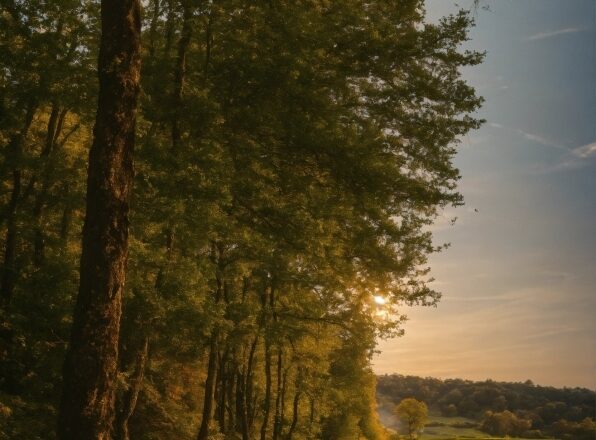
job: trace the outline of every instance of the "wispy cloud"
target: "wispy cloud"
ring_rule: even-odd
[[[541,145],[551,147],[567,151],[568,153],[569,149],[560,143],[555,140],[533,133],[529,132],[519,129],[510,128],[498,123],[491,122],[488,125],[494,128],[502,130],[522,136],[526,139]]]
[[[592,142],[592,143],[579,147],[576,148],[571,151],[572,155],[580,159],[585,159],[596,155],[596,142]]]
[[[596,158],[596,141],[591,143],[577,147],[568,151],[568,153],[563,156],[558,163],[549,167],[539,170],[543,172],[552,172],[564,170],[570,170],[580,168],[587,164],[590,161]]]
[[[527,41],[533,41],[542,40],[554,37],[561,35],[577,33],[584,30],[580,28],[572,27],[570,28],[566,28],[547,32],[543,32],[535,34],[526,38]]]

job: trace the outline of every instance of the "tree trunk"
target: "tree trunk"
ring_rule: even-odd
[[[271,350],[269,338],[266,334],[265,341],[265,372],[266,376],[265,395],[263,409],[263,419],[261,427],[260,438],[262,440],[266,440],[270,414],[271,404],[272,385],[271,368],[272,364],[271,355]]]
[[[157,35],[157,27],[161,10],[160,4],[160,0],[153,0],[152,5],[153,3],[153,12],[151,22],[149,29],[149,42],[148,46],[149,54],[149,58],[153,58],[155,54],[155,42]]]
[[[9,155],[9,160],[13,161],[12,172],[12,189],[6,215],[6,219],[7,223],[6,228],[4,258],[2,268],[0,283],[0,299],[3,306],[7,307],[12,299],[18,271],[16,264],[17,230],[17,224],[16,220],[17,216],[18,208],[21,199],[22,183],[22,177],[21,162],[23,151],[23,146],[34,116],[37,106],[36,102],[31,101],[28,106],[25,117],[24,125],[20,132],[13,136],[7,148]]]
[[[69,235],[72,219],[73,208],[72,203],[69,199],[67,199],[64,206],[60,222],[60,243],[61,253],[65,253],[67,249]],[[64,193],[68,195],[69,186],[68,182],[64,186]]]
[[[241,426],[241,431],[243,440],[249,440],[252,427],[253,414],[252,399],[252,374],[255,354],[259,337],[258,332],[251,345],[247,362],[246,371],[242,374],[239,377],[238,386],[239,391],[238,394],[239,415]]]
[[[165,42],[163,52],[165,57],[169,58],[170,53],[174,34],[174,29],[176,17],[175,8],[175,0],[167,0],[167,14],[165,30]]]
[[[45,238],[43,228],[43,212],[52,181],[55,167],[54,149],[57,143],[57,139],[60,133],[67,110],[63,108],[62,112],[57,104],[53,104],[48,123],[45,145],[41,155],[42,162],[41,177],[41,186],[36,195],[33,209],[34,231],[34,249],[33,262],[36,268],[41,267],[45,258]]]
[[[64,383],[59,415],[59,439],[64,440],[108,440],[114,415],[114,393],[117,368],[121,302],[128,251],[129,197],[133,181],[133,157],[137,101],[141,68],[140,47],[140,0],[101,0],[101,21],[102,31],[98,64],[99,92],[93,144],[90,151],[87,183],[86,214],[83,232],[79,290],[74,311],[71,339],[63,370]]]
[[[235,430],[237,422],[235,409],[236,405],[236,391],[238,384],[237,380],[237,376],[235,373],[237,366],[236,360],[234,355],[232,362],[232,367],[228,371],[228,383],[226,391],[227,395],[227,404],[225,408],[228,415],[228,432],[232,432]]]
[[[286,439],[291,440],[297,426],[298,421],[299,417],[299,406],[300,400],[302,393],[303,380],[304,374],[304,369],[301,367],[298,368],[297,376],[295,382],[295,392],[294,396],[293,403],[292,421]]]
[[[284,370],[282,379],[281,400],[280,417],[280,421],[279,434],[280,438],[283,438],[283,432],[284,428],[285,416],[286,402],[287,380],[289,369],[289,367]]]
[[[228,381],[226,366],[228,362],[228,349],[227,346],[219,360],[218,384],[216,387],[216,412],[215,410],[216,419],[219,424],[222,433],[226,433],[226,405]]]
[[[180,117],[182,113],[181,104],[182,106],[182,96],[186,74],[186,54],[191,40],[192,32],[192,10],[189,1],[182,1],[183,9],[183,24],[180,38],[178,42],[178,48],[176,64],[174,74],[173,110],[171,131],[172,147],[174,150],[178,150],[181,140]]]
[[[291,440],[296,428],[298,422],[299,414],[299,404],[301,395],[301,391],[298,385],[294,394],[293,404],[293,410],[292,421],[287,436],[287,440]]]
[[[135,363],[135,367],[131,381],[128,388],[125,392],[122,400],[122,404],[117,417],[115,429],[116,433],[115,440],[130,440],[129,429],[129,420],[134,413],[140,392],[142,388],[143,380],[148,356],[149,344],[148,337],[145,337],[142,348],[138,355]]]
[[[196,440],[207,440],[209,433],[209,425],[212,419],[214,394],[216,381],[217,369],[217,358],[218,354],[217,339],[217,333],[215,330],[211,337],[207,376],[205,384],[205,389],[202,419],[198,435]]]
[[[283,359],[282,350],[281,346],[278,346],[277,367],[277,386],[275,407],[275,411],[273,433],[272,440],[278,440],[281,434],[282,424],[282,416],[283,394],[282,387],[283,389]]]

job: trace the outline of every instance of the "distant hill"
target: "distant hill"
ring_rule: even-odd
[[[458,379],[450,379],[444,380],[394,374],[378,376],[377,395],[381,412],[387,412],[404,398],[413,397],[426,403],[434,413],[447,417],[466,417],[476,420],[483,431],[493,435],[524,435],[539,438],[550,435],[554,435],[560,438],[579,439],[596,439],[596,426],[593,421],[596,414],[596,392],[583,388],[557,388],[534,385],[531,381],[520,383],[498,382],[490,380],[480,382]]]

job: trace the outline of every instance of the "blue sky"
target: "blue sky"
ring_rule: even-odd
[[[445,295],[437,308],[416,308],[404,310],[410,318],[404,337],[380,343],[381,354],[374,360],[375,372],[474,379],[517,380],[532,379],[535,383],[559,386],[585,386],[596,390],[596,2],[592,0],[485,0],[491,9],[476,11],[477,24],[468,47],[488,51],[485,63],[463,73],[487,100],[480,114],[488,123],[462,140],[456,163],[462,173],[461,188],[467,206],[445,212],[434,228],[437,242],[452,242],[452,248],[430,259],[436,286]],[[456,9],[451,0],[427,0],[427,12],[431,21]],[[453,215],[459,218],[453,227],[448,222]],[[470,0],[458,2],[466,8]]]

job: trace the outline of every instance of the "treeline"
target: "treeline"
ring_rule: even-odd
[[[138,74],[117,78],[126,61],[121,35],[107,27],[102,37],[100,112],[96,116],[98,96],[97,71],[101,19],[114,21],[119,9],[102,11],[97,1],[6,0],[0,8],[0,246],[0,439],[56,439],[58,425],[74,414],[77,394],[86,396],[97,407],[84,414],[93,430],[107,430],[113,439],[302,439],[385,438],[375,412],[375,378],[369,366],[376,338],[399,334],[403,318],[396,308],[402,304],[434,304],[440,295],[427,287],[426,255],[439,250],[426,228],[443,206],[462,203],[455,187],[459,171],[451,164],[457,139],[480,124],[472,115],[482,101],[460,77],[460,68],[481,62],[482,54],[460,51],[472,21],[465,11],[434,24],[424,23],[423,1],[329,1],[152,0],[143,3],[139,105],[130,97],[125,111],[104,97],[117,95],[109,81],[138,82]],[[103,281],[99,262],[81,259],[81,232],[87,206],[87,227],[103,220],[121,242],[108,243],[101,251],[124,262],[116,280],[126,273],[121,320],[118,300],[112,308],[92,309],[93,296],[76,301],[80,267]],[[128,215],[113,218],[99,208],[106,185],[124,188],[111,194],[126,206],[129,188],[118,167],[132,165],[132,149],[99,176],[96,163],[110,159],[98,154],[88,163],[89,145],[105,138],[106,122],[133,130],[136,112],[135,174]],[[60,438],[93,438],[62,426]],[[118,350],[104,350],[98,342],[116,336]],[[85,197],[87,182],[99,191]],[[81,379],[97,372],[98,383]],[[108,393],[93,401],[93,389]],[[385,306],[374,303],[377,295],[385,297]],[[69,386],[60,408],[63,382]],[[100,288],[89,283],[78,291]]]
[[[530,380],[520,383],[497,382],[489,380],[482,382],[457,379],[441,379],[396,375],[378,376],[377,392],[380,399],[385,402],[399,403],[404,398],[412,397],[425,402],[434,410],[447,417],[463,416],[478,420],[480,429],[492,435],[506,435],[525,436],[531,438],[541,438],[545,435],[554,435],[561,438],[592,439],[596,433],[596,425],[593,420],[596,413],[596,392],[583,388],[557,388],[534,385]]]

